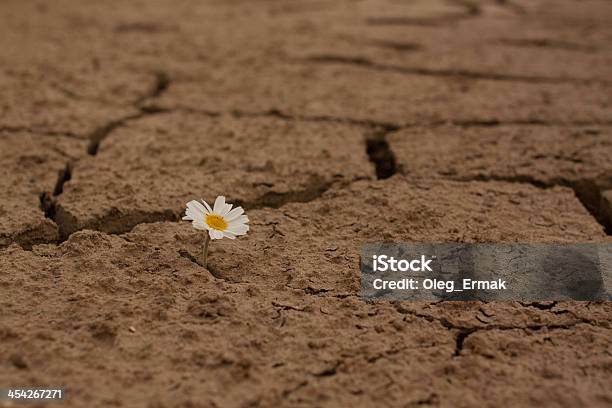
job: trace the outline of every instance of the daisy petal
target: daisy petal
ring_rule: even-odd
[[[244,211],[242,207],[237,207],[233,209],[232,209],[225,217],[228,222],[230,222],[235,219],[237,218],[244,213]]]
[[[229,221],[228,224],[230,226],[234,226],[248,223],[248,217],[244,215],[242,215],[233,220]]]
[[[217,230],[211,229],[209,229],[209,234],[211,239],[222,239],[224,235],[223,236],[223,232]]]
[[[191,220],[200,219],[204,217],[205,216],[198,211],[194,211],[193,208],[187,208],[186,211],[185,216],[186,218]]]
[[[201,200],[203,204],[207,210],[208,213],[211,213],[212,211],[212,210],[208,203],[203,199],[201,199]]]
[[[214,204],[213,208],[213,212],[217,214],[222,215],[221,212],[225,207],[225,197],[223,196],[218,196],[215,201]]]
[[[227,231],[223,231],[223,235],[228,238],[234,240],[232,239],[236,239],[236,235],[226,230]]]
[[[193,200],[187,203],[187,210],[191,210],[193,212],[197,214],[203,214],[205,213],[205,209],[203,205],[197,201]]]
[[[198,220],[194,220],[192,224],[193,228],[199,230],[204,230],[204,231],[208,229],[207,225],[202,221]]]
[[[244,225],[241,225],[230,227],[225,231],[227,231],[233,234],[238,235],[242,235],[246,234],[249,229],[249,227],[250,226],[242,224]]]
[[[214,211],[215,213],[224,217],[229,213],[232,208],[232,205],[225,202],[225,197],[223,196],[219,196],[215,202],[214,207]]]
[[[225,204],[224,209],[223,207],[221,215],[225,217],[231,211],[232,207],[232,205],[230,204]]]
[[[187,203],[186,213],[186,217],[188,217],[183,219],[192,220],[202,217],[204,213],[205,209],[200,203],[194,200],[193,200]]]

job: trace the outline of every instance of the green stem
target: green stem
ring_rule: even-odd
[[[203,267],[206,268],[207,268],[208,248],[210,240],[209,234],[208,231],[206,231],[204,232],[205,238],[204,236],[203,251]]]

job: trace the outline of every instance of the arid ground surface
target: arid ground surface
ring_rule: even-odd
[[[491,406],[612,407],[612,303],[564,302],[508,302],[368,303],[360,297],[358,256],[362,243],[374,241],[469,242],[610,242],[612,215],[612,1],[528,0],[393,0],[39,1],[3,0],[0,9],[0,386],[55,386],[67,389],[66,407],[208,407]],[[212,243],[208,269],[201,266],[201,234],[179,218],[187,201],[201,197],[210,202],[219,194],[245,207],[252,223],[247,237]]]

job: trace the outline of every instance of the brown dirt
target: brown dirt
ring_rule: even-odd
[[[370,303],[359,298],[359,247],[367,241],[486,242],[610,242],[612,227],[612,100],[611,3],[602,0],[470,1],[441,0],[285,1],[78,2],[73,0],[29,2],[10,0],[0,6],[0,187],[4,193],[0,199],[0,386],[60,386],[68,389],[67,407],[352,406],[538,406],[569,407],[612,406],[612,303],[566,302],[532,303],[506,302]],[[211,202],[218,193],[247,208],[252,230],[240,240],[213,242],[208,268],[201,267],[201,234],[178,220],[187,200],[203,197]]]

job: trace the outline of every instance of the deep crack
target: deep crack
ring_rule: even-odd
[[[455,348],[454,355],[452,356],[456,357],[460,356],[463,349],[464,343],[468,336],[476,331],[476,329],[472,329],[468,330],[462,330],[457,333],[455,340]]]
[[[114,130],[120,127],[125,125],[128,121],[140,118],[145,115],[142,111],[134,114],[127,115],[123,117],[109,122],[95,129],[90,133],[89,138],[89,143],[87,147],[87,153],[90,155],[95,156],[98,152],[100,146],[103,140],[107,138]]]
[[[101,144],[113,131],[131,121],[147,116],[165,112],[161,109],[157,109],[141,105],[148,100],[161,96],[169,88],[171,81],[169,75],[161,70],[154,74],[155,78],[153,87],[132,103],[138,111],[110,121],[93,130],[88,136],[89,142],[86,149],[87,154],[93,156],[97,155]],[[57,201],[57,197],[63,193],[65,183],[71,179],[73,174],[73,161],[69,161],[64,168],[59,171],[57,180],[52,193],[42,192],[39,196],[40,206],[44,213],[45,217],[55,222],[58,227],[60,243],[64,241],[73,233],[85,227],[79,226],[75,217],[64,210]],[[149,213],[145,212],[136,212],[128,214],[116,214],[112,210],[108,215],[97,221],[101,227],[98,231],[119,233],[126,232],[130,230],[140,223],[175,220],[177,216],[170,211],[162,211]],[[64,135],[64,132],[53,132],[52,135]],[[30,130],[25,128],[11,130]]]
[[[376,173],[377,179],[386,179],[394,175],[397,171],[397,165],[395,156],[390,147],[386,139],[386,136],[390,129],[375,131],[366,137],[366,152],[370,160],[374,165]]]
[[[271,191],[264,194],[253,200],[247,201],[236,199],[235,204],[249,209],[270,208],[278,208],[289,203],[303,203],[312,201],[323,195],[334,183],[324,179],[320,176],[314,174],[303,189],[284,192],[279,192]]]
[[[40,208],[43,210],[45,217],[55,222],[57,208],[56,197],[62,193],[63,191],[64,184],[71,179],[73,165],[72,160],[66,163],[64,168],[58,171],[58,176],[52,193],[46,192],[42,192],[39,196]]]
[[[579,181],[567,182],[567,186],[573,189],[576,196],[589,213],[593,216],[598,223],[603,226],[604,230],[607,235],[612,235],[612,219],[607,212],[606,206],[604,202],[603,192],[612,187],[612,185],[601,186],[594,180],[577,180]]]
[[[59,242],[64,242],[75,232],[85,229],[89,229],[111,234],[123,234],[132,231],[137,225],[161,222],[178,222],[183,209],[166,209],[155,211],[132,211],[124,213],[115,208],[111,208],[108,213],[90,222],[84,223],[79,223],[78,219],[56,202],[54,197],[44,194],[40,197],[41,207],[45,210],[45,214],[58,225],[60,238]],[[237,199],[234,200],[235,205],[244,207],[250,210],[265,208],[278,208],[289,203],[304,203],[317,199],[333,186],[343,185],[349,181],[327,181],[319,176],[313,176],[303,189],[284,193],[270,192],[264,194],[257,198],[250,201]]]
[[[124,214],[115,208],[111,208],[108,213],[92,222],[81,224],[76,217],[67,211],[59,204],[55,204],[53,218],[59,229],[60,243],[66,240],[75,232],[85,229],[89,229],[110,234],[121,234],[129,232],[138,225],[142,224],[169,221],[178,221],[180,217],[173,211],[168,209],[157,211],[132,211]]]
[[[66,165],[64,169],[59,170],[58,174],[58,178],[56,182],[55,186],[53,190],[53,196],[59,196],[63,191],[64,184],[72,178],[72,172],[73,164],[70,160]]]
[[[545,303],[539,302],[532,302],[528,303],[524,302],[519,302],[522,306],[527,307],[532,307],[536,308],[540,310],[550,310],[554,308],[557,304],[559,302],[555,301],[551,301],[553,302],[543,302]]]
[[[155,80],[151,88],[140,97],[135,100],[132,104],[138,109],[138,112],[126,115],[118,119],[112,120],[105,124],[93,130],[89,135],[89,144],[87,148],[88,155],[96,155],[99,149],[101,142],[105,139],[116,129],[124,125],[129,121],[141,118],[145,116],[164,112],[164,110],[152,108],[148,106],[141,106],[147,101],[161,96],[169,87],[171,83],[170,76],[165,72],[159,71],[154,73]]]
[[[517,125],[556,126],[593,125],[606,126],[612,123],[577,121],[570,123],[556,123],[533,119],[521,121],[502,122],[496,119],[486,120],[461,120],[439,121],[427,123],[408,123],[402,124],[346,117],[294,115],[287,114],[277,109],[272,109],[261,112],[246,112],[235,110],[227,113],[237,118],[250,117],[274,117],[289,121],[300,121],[342,123],[367,128],[371,133],[366,136],[366,151],[375,168],[378,180],[390,177],[398,171],[396,160],[385,137],[389,133],[404,128],[423,126],[445,126],[449,124],[467,127],[488,127],[508,125]],[[68,238],[72,233],[84,228],[96,228],[107,233],[124,233],[130,231],[139,224],[163,221],[175,221],[177,217],[176,213],[170,210],[151,213],[110,214],[97,221],[97,226],[76,226],[76,220],[60,208],[58,220],[58,206],[55,199],[63,192],[64,185],[72,176],[72,161],[60,172],[52,194],[42,192],[39,198],[45,216],[58,224],[62,241]],[[160,96],[169,87],[170,79],[165,73],[159,73],[151,90],[134,102],[139,111],[106,123],[89,134],[90,142],[86,151],[91,155],[97,154],[101,143],[115,130],[130,121],[139,119],[150,115],[180,111],[217,117],[225,113],[183,107],[165,108],[150,104],[142,104],[149,99]],[[324,194],[334,183],[314,177],[304,189],[285,193],[269,192],[256,199],[249,202],[237,200],[237,204],[253,209],[262,208],[278,208],[288,203],[313,201]],[[609,221],[602,220],[600,204],[601,191],[597,190],[595,195],[592,188],[578,187],[562,180],[553,184],[546,184],[529,177],[498,178],[494,177],[479,177],[472,180],[490,181],[491,180],[528,183],[540,188],[545,188],[560,185],[572,188],[580,200],[604,227],[608,235],[612,229]],[[129,220],[125,226],[118,225]]]
[[[55,200],[51,194],[47,192],[42,192],[39,196],[40,207],[43,211],[45,217],[55,222],[56,205]]]
[[[147,100],[156,98],[162,95],[169,87],[171,83],[170,77],[167,73],[162,71],[159,71],[154,73],[155,80],[153,85],[149,91],[135,101],[133,105],[139,106]]]

